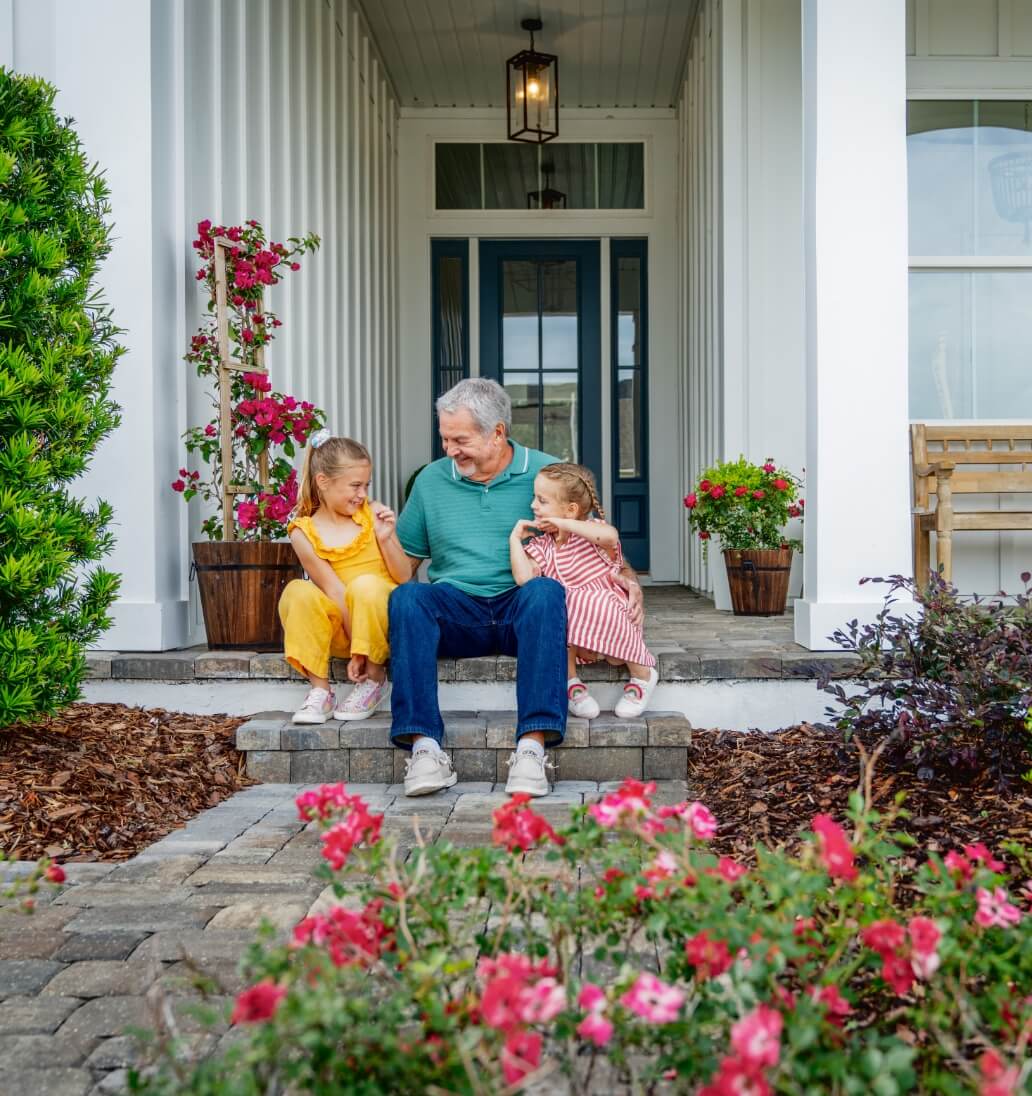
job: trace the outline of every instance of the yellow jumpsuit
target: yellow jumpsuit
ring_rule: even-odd
[[[328,561],[345,587],[345,601],[350,619],[350,637],[344,629],[342,614],[337,605],[310,580],[293,580],[285,588],[279,601],[279,615],[285,630],[285,660],[301,673],[307,670],[319,677],[327,678],[331,657],[347,658],[352,654],[366,655],[373,662],[384,664],[389,656],[388,633],[388,598],[396,585],[387,568],[374,533],[374,520],[367,500],[353,518],[361,528],[356,538],[344,547],[329,547],[323,543],[309,515],[290,522],[288,531],[298,528],[305,534],[319,557]]]

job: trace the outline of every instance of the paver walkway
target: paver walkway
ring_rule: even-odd
[[[188,1014],[198,995],[191,985],[192,971],[201,970],[217,978],[227,1003],[243,987],[236,967],[263,917],[285,931],[309,913],[325,888],[312,874],[320,860],[319,831],[298,820],[294,799],[304,785],[264,784],[241,791],[123,864],[68,864],[68,883],[56,897],[41,892],[37,912],[30,917],[0,907],[0,1096],[81,1096],[124,1092],[128,1066],[138,1060],[140,1046],[126,1028],[148,1028],[159,1011],[172,1016],[198,1056],[209,1053],[234,1035],[223,1026],[212,1035]],[[500,784],[462,784],[431,797],[406,799],[399,784],[348,784],[385,815],[384,832],[410,836],[415,815],[426,838],[470,846],[491,843],[491,812],[507,799]],[[537,806],[556,825],[570,808],[617,785],[562,780]],[[658,796],[685,797],[685,783],[673,780],[658,788]],[[0,878],[31,869],[31,865],[0,865]]]

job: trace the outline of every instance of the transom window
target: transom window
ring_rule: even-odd
[[[1032,418],[1032,103],[1023,101],[913,100],[907,104],[910,279],[909,301],[910,319],[909,413],[912,419],[998,419]]]
[[[436,143],[435,148],[435,209],[440,210],[546,210],[644,209],[644,146],[643,142],[557,143],[538,145],[510,142],[491,143]]]

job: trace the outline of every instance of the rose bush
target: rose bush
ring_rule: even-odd
[[[494,813],[494,848],[468,849],[385,833],[384,818],[339,784],[299,796],[300,815],[321,829],[325,876],[335,898],[299,924],[288,942],[254,947],[247,962],[248,983],[231,1010],[240,1035],[221,1056],[190,1066],[171,1055],[158,1070],[130,1077],[133,1090],[151,1093],[420,1092],[513,1093],[547,1077],[547,1092],[681,1092],[697,1094],[972,1092],[993,1096],[1028,1091],[1032,1029],[1032,925],[1029,851],[1014,844],[997,854],[978,844],[917,864],[911,842],[855,793],[847,829],[826,815],[813,819],[814,836],[797,856],[760,847],[751,866],[707,851],[718,822],[700,802],[657,802],[655,785],[629,780],[558,830],[520,795]]]
[[[720,462],[704,471],[693,489],[683,499],[691,527],[696,530],[706,553],[711,536],[719,536],[723,550],[777,549],[789,545],[801,550],[801,542],[786,540],[784,530],[789,518],[803,518],[804,501],[798,494],[802,484],[800,479],[788,470],[778,467],[770,457],[761,466],[741,458],[733,462]]]
[[[320,246],[318,236],[291,237],[286,244],[267,241],[261,225],[252,219],[242,226],[213,226],[209,219],[198,223],[198,237],[192,245],[204,262],[195,276],[207,286],[209,318],[192,338],[185,360],[195,365],[198,375],[215,380],[211,397],[213,416],[210,421],[183,434],[187,453],[198,456],[208,469],[205,479],[199,471],[183,467],[170,486],[187,501],[199,496],[216,508],[202,523],[202,530],[211,539],[222,540],[222,478],[218,378],[219,365],[214,252],[214,238],[228,238],[237,245],[227,253],[229,335],[234,359],[255,367],[259,348],[268,345],[283,322],[263,304],[265,290],[279,283],[287,272],[300,270],[299,256]],[[254,488],[237,496],[235,514],[237,539],[275,539],[285,536],[287,520],[297,501],[297,479],[292,463],[297,451],[325,421],[325,414],[311,403],[273,391],[268,375],[254,369],[232,373],[231,420],[235,442],[233,481]],[[259,467],[262,454],[268,454],[269,486],[262,490]]]

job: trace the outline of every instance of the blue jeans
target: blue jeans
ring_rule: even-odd
[[[393,590],[388,605],[391,677],[393,685],[391,742],[403,748],[411,748],[411,736],[425,735],[441,743],[444,731],[438,698],[437,657],[470,657],[500,654],[517,656],[517,740],[530,731],[544,732],[547,745],[558,744],[564,738],[567,709],[566,684],[567,667],[565,590],[556,580],[540,577],[495,597],[472,596],[447,583],[406,583]]]

